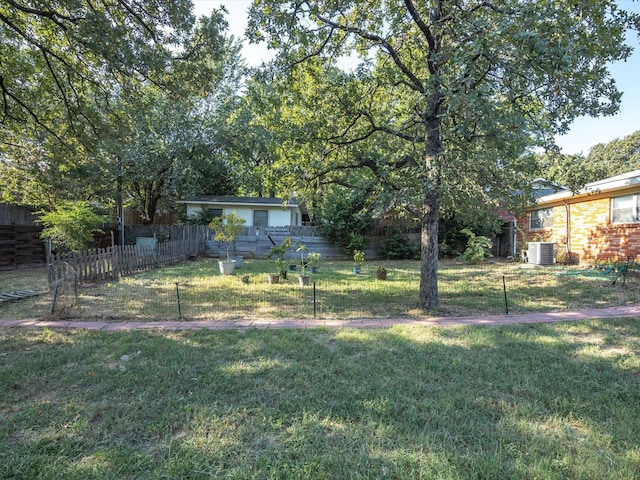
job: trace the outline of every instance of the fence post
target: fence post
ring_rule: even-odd
[[[505,276],[503,274],[502,280],[503,278],[503,289],[504,295],[505,309],[507,316],[510,312],[509,311],[507,295],[506,284]]]
[[[58,295],[59,282],[56,282],[56,283],[54,291],[52,305],[51,310],[51,314],[53,315],[55,311],[55,308]]]
[[[181,304],[179,288],[179,283],[177,282],[175,283],[176,287],[177,302],[178,308],[179,320],[182,321],[182,317]]]
[[[48,279],[49,287],[51,287],[53,280],[53,264],[52,253],[51,238],[47,236],[46,241],[46,254],[48,269]]]
[[[316,283],[314,280],[313,285],[313,317],[315,321],[317,314],[316,287]]]

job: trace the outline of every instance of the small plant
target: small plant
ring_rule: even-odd
[[[469,229],[465,228],[460,232],[468,236],[467,248],[461,257],[472,264],[476,264],[484,261],[485,257],[490,257],[494,256],[490,252],[493,245],[492,240],[485,236],[478,236]]]
[[[230,261],[230,257],[229,253],[231,246],[235,246],[235,241],[238,235],[242,232],[244,224],[246,220],[237,215],[234,211],[230,213],[215,218],[209,223],[209,227],[215,232],[214,240],[226,243],[226,249],[227,261]]]
[[[381,280],[386,280],[387,275],[387,271],[386,267],[382,266],[377,266],[376,269],[376,279]]]
[[[281,244],[282,248],[286,250],[288,249],[292,249],[293,242],[291,238],[292,237],[286,237]]]
[[[276,272],[281,276],[286,276],[286,271],[284,257],[286,249],[281,245],[279,246],[272,246],[267,257],[271,258],[275,257]]]
[[[321,255],[319,252],[310,252],[308,255],[309,266],[314,269],[318,267],[320,261]]]
[[[306,246],[301,244],[300,243],[296,251],[297,252],[299,252],[301,256],[301,272],[302,270],[301,276],[305,276],[305,266],[304,255],[308,250]]]
[[[287,271],[285,264],[285,255],[287,250],[291,248],[292,242],[290,237],[287,237],[280,245],[271,247],[268,255],[266,256],[269,258],[275,257],[275,262],[278,274],[284,278],[282,279],[286,279]]]
[[[364,265],[365,259],[365,252],[361,250],[355,250],[353,256],[354,262],[356,266],[361,267]]]

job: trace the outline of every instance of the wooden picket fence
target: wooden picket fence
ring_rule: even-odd
[[[53,286],[61,282],[72,280],[77,283],[97,282],[109,280],[185,261],[191,256],[198,254],[198,242],[191,240],[159,243],[153,247],[134,245],[117,246],[83,251],[52,254],[49,258],[49,284]]]

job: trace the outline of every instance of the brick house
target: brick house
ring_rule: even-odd
[[[523,242],[541,241],[555,243],[557,255],[565,260],[569,251],[573,260],[583,263],[591,263],[612,260],[637,259],[640,254],[640,169],[620,175],[590,183],[577,193],[564,190],[539,196],[537,204],[516,219],[519,234],[517,240],[519,244],[518,250],[522,249]]]

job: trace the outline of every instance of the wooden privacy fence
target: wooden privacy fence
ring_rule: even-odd
[[[0,268],[15,268],[21,265],[44,263],[46,259],[45,254],[45,245],[40,236],[43,228],[38,226],[18,225],[0,225]]]
[[[158,243],[154,246],[126,245],[84,251],[52,254],[49,259],[49,284],[53,285],[63,281],[73,280],[81,283],[108,280],[141,272],[184,261],[190,256],[198,253],[198,242],[191,240]]]

